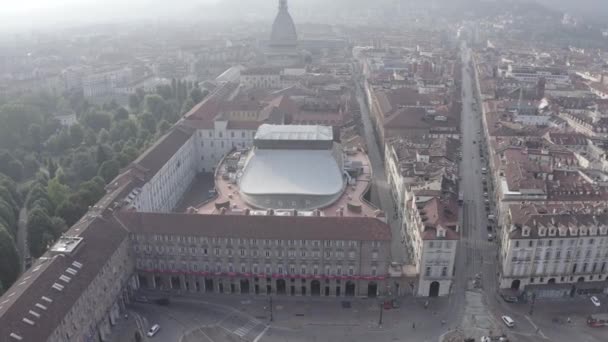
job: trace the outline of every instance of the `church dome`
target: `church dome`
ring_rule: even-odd
[[[293,46],[297,45],[297,34],[295,25],[291,16],[288,11],[287,0],[279,0],[279,10],[277,15],[274,21],[270,38],[270,46]]]

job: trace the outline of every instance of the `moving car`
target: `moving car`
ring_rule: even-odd
[[[147,333],[148,338],[149,337],[153,337],[160,329],[160,325],[158,324],[154,324],[149,330]]]
[[[503,315],[501,318],[503,322],[504,322],[507,327],[512,328],[515,326],[515,321],[510,317],[506,315]]]
[[[599,300],[596,296],[591,296],[593,297],[590,297],[591,302],[597,307],[599,307],[601,304]]]
[[[490,242],[494,240],[494,238],[493,234],[488,234],[488,241],[490,241]]]

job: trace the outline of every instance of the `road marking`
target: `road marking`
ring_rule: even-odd
[[[548,338],[540,329],[531,319],[529,316],[525,315],[524,317],[526,318],[538,333],[544,339],[548,339]]]
[[[249,333],[254,327],[258,325],[259,324],[253,321],[249,321],[247,324],[233,331],[233,333],[240,337],[243,337]]]
[[[270,325],[267,325],[263,331],[257,336],[256,337],[253,341],[254,342],[258,342],[260,340],[270,327]]]

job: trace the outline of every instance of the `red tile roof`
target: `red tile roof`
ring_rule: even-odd
[[[192,235],[212,237],[223,237],[273,239],[339,240],[391,240],[391,234],[390,227],[384,222],[378,219],[369,217],[318,217],[286,216],[257,216],[178,214],[125,212],[119,214],[120,221],[132,232],[138,234],[147,234]]]

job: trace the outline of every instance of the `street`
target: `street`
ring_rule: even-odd
[[[500,298],[497,279],[498,271],[498,239],[493,242],[488,241],[488,215],[484,193],[483,178],[490,177],[491,171],[487,176],[481,173],[481,167],[489,168],[482,158],[481,152],[485,144],[481,123],[481,108],[474,99],[478,93],[472,70],[467,67],[471,62],[471,50],[463,43],[462,52],[462,87],[463,91],[462,140],[461,187],[464,191],[463,220],[463,234],[456,264],[458,277],[452,297],[461,298],[459,290],[463,280],[470,282],[476,275],[480,276],[481,291],[471,289],[467,290],[465,297],[466,306],[462,324],[466,331],[493,332],[506,332],[514,341],[606,341],[606,331],[587,327],[585,320],[591,309],[591,303],[586,299],[537,300],[532,311],[529,303],[511,304],[505,302]],[[509,330],[500,320],[501,315],[507,315],[513,318],[517,324]],[[489,187],[488,204],[493,208],[491,188]],[[496,231],[492,231],[493,236],[501,235]],[[570,317],[572,324],[564,324]],[[487,185],[493,183],[488,178]]]
[[[400,263],[404,263],[408,261],[405,245],[401,241],[401,235],[399,222],[394,219],[396,213],[395,206],[387,180],[383,159],[382,150],[378,145],[372,124],[368,107],[366,104],[361,84],[357,81],[356,86],[356,92],[361,112],[361,119],[363,124],[365,139],[368,149],[368,156],[372,165],[373,181],[371,198],[373,203],[380,208],[385,211],[388,222],[391,227],[392,234],[391,253],[393,261]]]

